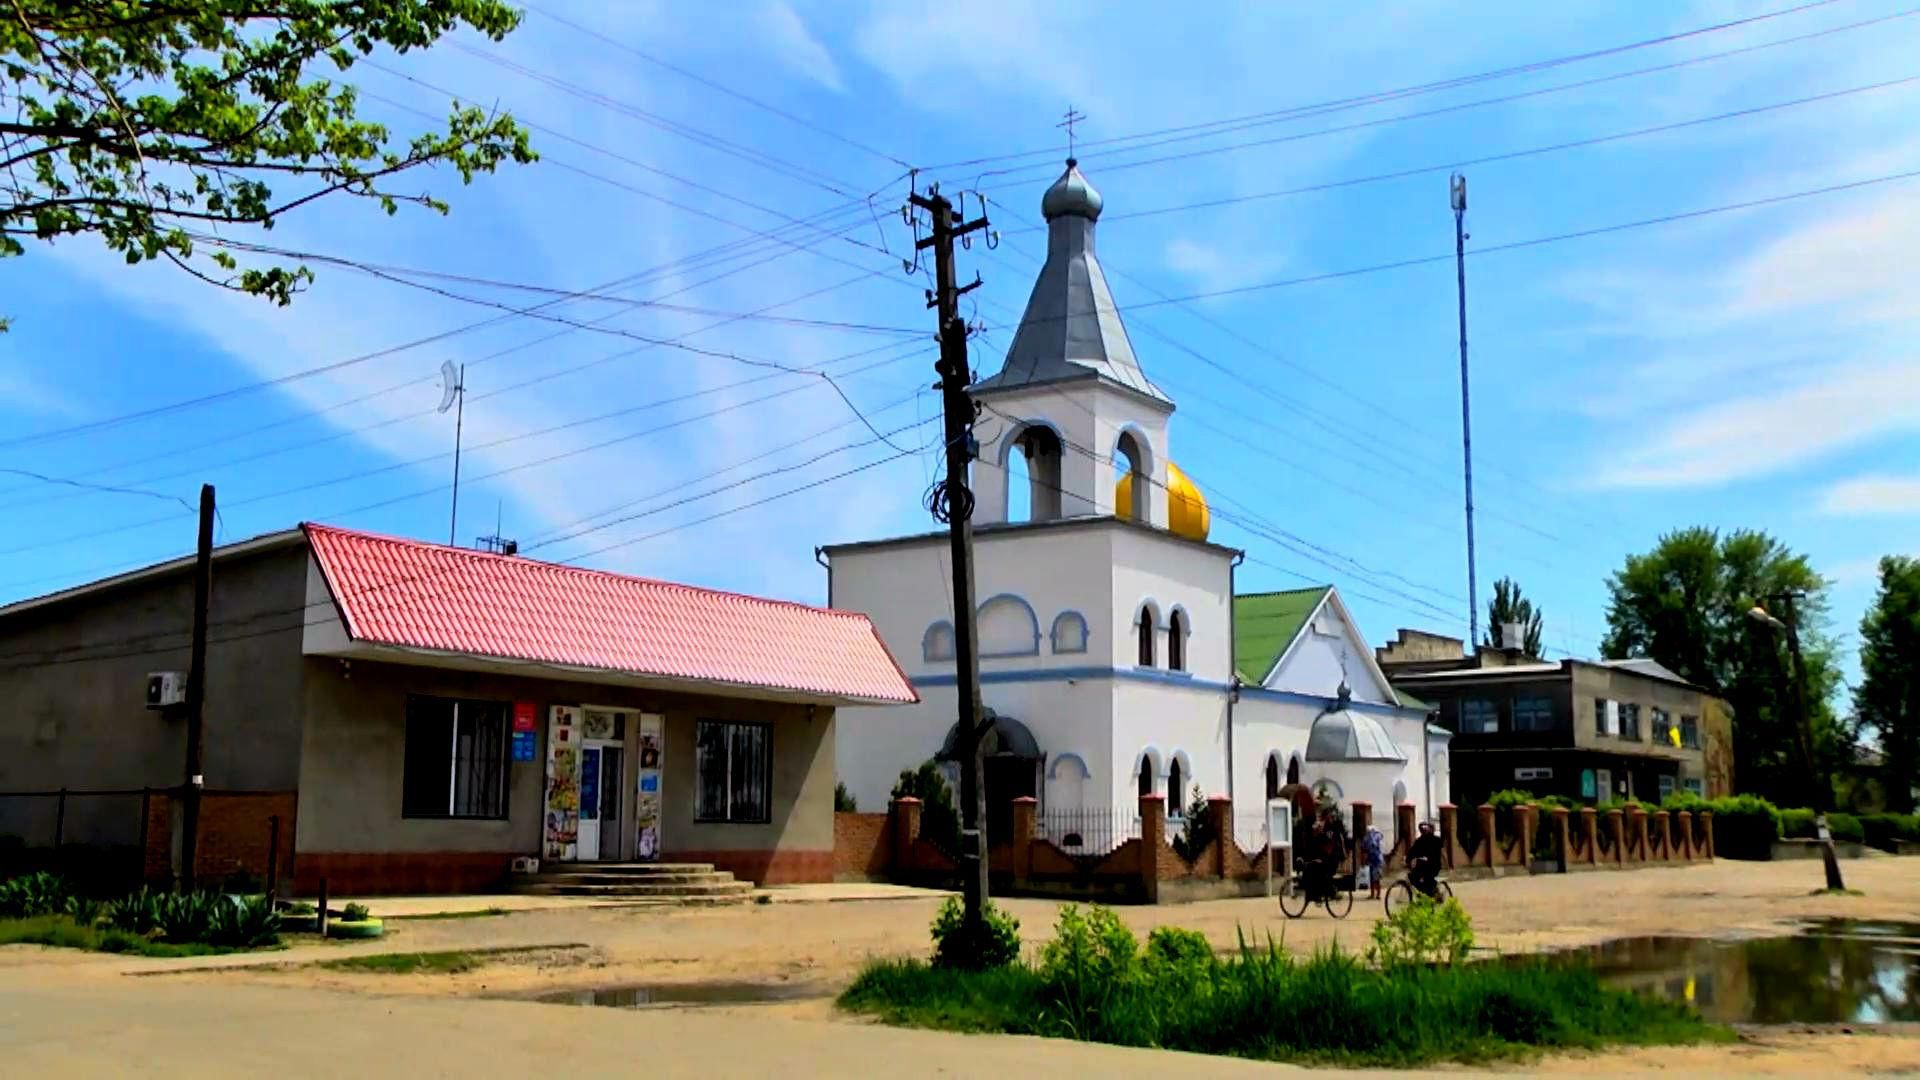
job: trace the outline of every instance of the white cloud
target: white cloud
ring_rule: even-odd
[[[1822,494],[1820,504],[1821,512],[1836,515],[1905,515],[1920,514],[1920,476],[1869,475],[1851,478],[1829,486]]]
[[[79,403],[47,382],[28,373],[12,362],[0,363],[0,408],[15,414],[74,418],[84,415]]]
[[[842,75],[827,47],[815,36],[799,13],[783,0],[767,0],[762,9],[762,17],[755,22],[761,36],[779,60],[798,73],[837,93],[844,93],[846,88]]]

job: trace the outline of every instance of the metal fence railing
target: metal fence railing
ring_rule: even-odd
[[[1141,834],[1139,817],[1134,811],[1109,807],[1048,808],[1036,818],[1035,837],[1047,839],[1068,855],[1100,856],[1111,852],[1129,840],[1138,839]]]

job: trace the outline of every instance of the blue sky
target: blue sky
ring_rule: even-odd
[[[1752,109],[1920,75],[1920,17],[1905,17],[1639,76],[1635,72],[1898,14],[1897,4],[1842,0],[1740,27],[1472,85],[1140,149],[1097,141],[1384,91],[1640,41],[1787,6],[1747,4],[1409,5],[1312,13],[1271,4],[1183,19],[1149,3],[551,3],[542,6],[610,41],[535,12],[500,46],[471,38],[382,63],[413,78],[356,68],[367,113],[410,135],[455,94],[532,122],[544,160],[463,186],[443,172],[403,180],[453,202],[448,217],[331,201],[290,216],[263,241],[371,262],[568,290],[610,290],[699,312],[584,299],[547,310],[602,330],[514,318],[261,391],[70,436],[35,436],[360,356],[502,314],[333,266],[289,309],[220,293],[167,268],[126,266],[83,238],[0,264],[0,303],[15,325],[0,344],[0,466],[191,499],[203,479],[219,486],[224,541],[314,520],[444,540],[454,417],[434,414],[443,361],[469,364],[459,540],[502,529],[541,556],[805,600],[825,598],[814,545],[932,528],[919,502],[936,462],[924,452],[825,480],[891,455],[824,383],[713,354],[846,372],[841,387],[895,444],[924,447],[935,414],[922,280],[902,273],[904,166],[998,158],[921,175],[991,198],[1003,244],[961,253],[963,274],[978,271],[976,369],[994,371],[1037,268],[1039,193],[1059,169],[1060,113],[1082,109],[1083,168],[1107,198],[1099,251],[1127,317],[1142,365],[1177,401],[1170,452],[1228,516],[1251,510],[1299,539],[1284,547],[1219,519],[1213,538],[1250,550],[1243,589],[1334,580],[1374,641],[1402,626],[1465,631],[1454,269],[1442,262],[1175,304],[1154,302],[1451,252],[1446,164]],[[1916,551],[1920,493],[1916,180],[1479,257],[1469,264],[1481,588],[1509,573],[1546,609],[1549,648],[1590,656],[1604,631],[1605,575],[1667,529],[1693,524],[1770,529],[1834,578],[1836,628],[1850,641],[1881,554]],[[1920,169],[1912,82],[1607,143],[1470,166],[1472,246],[1490,246]],[[170,498],[83,492],[0,476],[0,601],[32,595],[190,550],[194,519]],[[1126,214],[1430,167],[1419,176],[1128,219]],[[537,292],[438,281],[437,286],[517,308],[554,299]],[[723,316],[774,306],[777,315],[866,329]],[[764,232],[825,211],[820,227]]]

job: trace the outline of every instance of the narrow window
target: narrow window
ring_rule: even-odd
[[[1278,797],[1281,787],[1281,775],[1277,758],[1270,756],[1267,761],[1266,768],[1266,797],[1270,800]]]
[[[1170,817],[1183,817],[1186,797],[1184,790],[1185,778],[1179,759],[1174,759],[1169,766],[1168,781],[1168,813]]]
[[[718,823],[768,823],[771,819],[771,726],[765,723],[702,721],[696,727],[696,821]]]
[[[1138,795],[1144,798],[1153,794],[1155,790],[1153,764],[1150,756],[1144,755],[1140,760],[1138,772]]]
[[[1594,701],[1594,731],[1596,735],[1609,735],[1607,720],[1607,699],[1596,697]]]
[[[1143,606],[1140,612],[1138,623],[1138,665],[1144,667],[1152,667],[1155,662],[1154,635],[1155,629],[1153,613],[1150,607]]]
[[[1171,671],[1186,671],[1185,654],[1186,618],[1184,612],[1177,610],[1170,615],[1169,624],[1168,666]]]

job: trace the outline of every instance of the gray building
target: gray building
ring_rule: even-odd
[[[1487,647],[1467,656],[1459,639],[1403,629],[1396,640],[1375,653],[1392,683],[1432,704],[1437,722],[1453,733],[1450,768],[1453,797],[1463,805],[1476,805],[1498,790],[1517,789],[1591,803],[1630,798],[1656,803],[1679,790],[1713,798],[1731,792],[1729,715],[1724,701],[1650,660],[1586,661],[1574,659],[1546,662]]]
[[[913,691],[864,616],[493,554],[310,525],[216,550],[206,680],[204,784],[208,793],[198,866],[272,846],[301,891],[326,878],[337,893],[475,890],[502,882],[516,858],[553,862],[704,861],[759,882],[832,880],[835,708],[916,701]],[[177,699],[188,663],[192,559],[177,560],[0,609],[0,836],[17,848],[57,843],[138,852],[148,877],[166,873],[179,848],[173,804],[183,779],[185,726]],[[270,813],[281,831],[269,837],[258,825]]]

